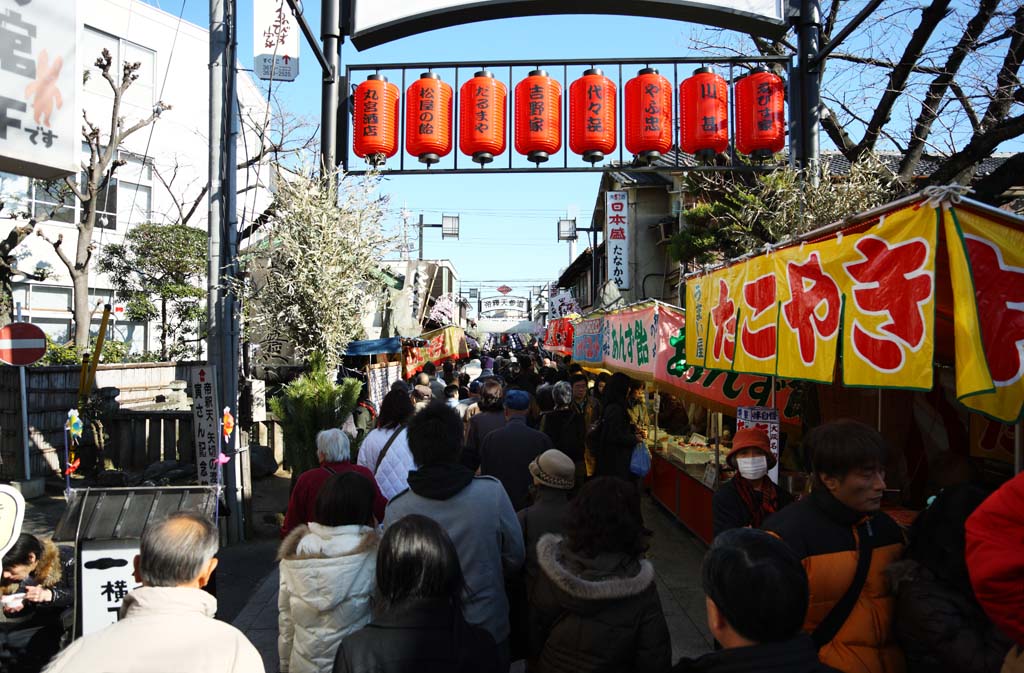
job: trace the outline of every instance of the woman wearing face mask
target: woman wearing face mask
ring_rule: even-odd
[[[766,474],[777,462],[770,449],[769,437],[760,429],[746,428],[736,432],[730,452],[726,457],[726,463],[736,471],[736,476],[722,485],[713,497],[713,527],[715,536],[729,529],[745,527],[759,528],[767,516],[792,502],[792,496],[774,483]]]

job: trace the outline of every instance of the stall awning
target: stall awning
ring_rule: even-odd
[[[396,354],[402,352],[401,338],[396,337],[378,339],[354,341],[350,342],[344,354],[347,356],[370,356],[380,354]]]

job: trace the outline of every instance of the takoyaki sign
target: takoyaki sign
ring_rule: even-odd
[[[654,17],[706,24],[768,37],[780,37],[786,30],[785,14],[786,4],[781,0],[629,0],[591,0],[585,3],[572,3],[556,0],[352,0],[348,31],[355,46],[361,50],[393,40],[436,29],[491,19],[558,14],[607,14]]]

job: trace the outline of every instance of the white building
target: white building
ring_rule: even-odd
[[[95,271],[95,261],[103,245],[122,241],[127,229],[140,222],[178,222],[197,200],[207,182],[209,154],[208,134],[209,94],[209,31],[138,0],[79,0],[78,11],[82,27],[78,45],[80,67],[92,72],[79,91],[78,103],[104,134],[109,130],[112,91],[93,64],[105,47],[115,59],[111,71],[119,79],[123,62],[140,62],[139,79],[128,89],[120,112],[130,123],[148,117],[160,99],[171,107],[155,123],[129,137],[118,152],[127,163],[117,170],[106,190],[93,239],[97,247],[90,273],[90,294],[96,332],[103,303],[115,303],[109,279]],[[28,271],[47,267],[52,275],[43,282],[15,282],[14,301],[22,303],[24,318],[37,324],[58,341],[70,338],[72,297],[70,276],[50,244],[33,234],[15,250],[19,268]],[[22,210],[37,215],[52,207],[53,199],[33,180],[4,174],[0,178],[5,210]],[[238,196],[239,227],[264,211],[270,200],[270,169],[265,164],[238,174],[238,187],[255,186]],[[51,239],[64,235],[63,249],[73,252],[77,239],[78,203],[71,201],[59,209],[52,220],[37,226]],[[133,351],[159,350],[158,324],[134,324],[122,321],[114,324],[112,338],[131,342]],[[244,119],[264,119],[268,102],[247,73],[239,72],[237,89],[240,114]],[[244,140],[238,143],[239,162],[260,147],[261,139],[254,130],[242,124]],[[187,224],[206,230],[207,202],[203,197]],[[0,224],[0,237],[9,229]]]

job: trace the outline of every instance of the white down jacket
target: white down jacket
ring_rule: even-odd
[[[278,647],[281,673],[318,673],[331,670],[336,652],[344,637],[367,624],[371,617],[371,600],[375,586],[375,571],[378,533],[368,526],[351,525],[330,527],[314,523],[297,527],[284,539],[279,550],[280,570]]]
[[[365,467],[373,473],[382,494],[389,502],[394,496],[408,489],[408,472],[417,469],[408,444],[407,431],[404,427],[392,443],[378,469],[377,458],[396,429],[377,428],[366,435],[360,448],[357,464]]]

